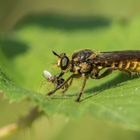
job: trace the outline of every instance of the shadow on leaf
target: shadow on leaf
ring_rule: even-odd
[[[67,16],[56,14],[38,14],[34,15],[30,15],[24,18],[19,22],[17,23],[16,28],[16,29],[21,28],[28,25],[35,25],[40,26],[46,28],[52,27],[55,28],[63,30],[69,30],[86,29],[97,28],[102,27],[106,27],[110,25],[111,21],[111,20],[108,19],[103,17],[93,16]]]
[[[125,74],[119,74],[117,77],[109,81],[107,81],[107,82],[100,85],[96,87],[95,87],[85,90],[85,93],[89,94],[93,94],[89,96],[84,98],[82,101],[83,101],[95,95],[97,95],[101,93],[103,91],[107,89],[114,88],[117,86],[117,87],[122,85],[120,84],[129,80],[132,80],[138,78],[138,76],[137,75],[133,77],[131,77]]]
[[[1,39],[0,42],[0,48],[1,50],[7,58],[11,59],[18,55],[23,54],[21,53],[26,53],[27,52],[29,48],[25,43],[15,40],[11,39],[7,39],[5,38],[6,39]]]

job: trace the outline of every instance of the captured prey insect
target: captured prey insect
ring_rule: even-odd
[[[77,101],[79,102],[82,94],[83,94],[87,79],[89,78],[96,79],[100,79],[112,73],[113,71],[117,70],[125,72],[129,74],[130,75],[140,74],[140,50],[132,51],[134,50],[124,51],[102,52],[98,53],[88,49],[84,49],[74,53],[70,59],[65,53],[61,53],[60,55],[53,51],[53,54],[58,57],[58,59],[57,66],[60,67],[61,71],[57,76],[54,76],[55,82],[52,82],[56,84],[55,88],[48,93],[48,95],[52,95],[53,94],[58,90],[65,86],[68,88],[71,84],[74,78],[78,78],[82,77],[83,78],[83,82],[78,96],[76,100]],[[70,72],[72,73],[70,77],[69,77],[65,80],[62,78],[65,73],[68,73],[66,72]],[[60,81],[62,82],[57,82]]]
[[[52,76],[52,75],[49,71],[45,70],[43,72],[43,76],[48,80],[46,81],[53,83],[55,88],[62,84],[63,84],[64,80],[63,78],[58,75]],[[63,90],[63,94],[65,92],[68,87],[68,84],[65,84],[62,88]]]

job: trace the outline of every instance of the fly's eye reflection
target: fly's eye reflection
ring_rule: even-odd
[[[89,78],[97,80],[105,77],[112,73],[114,71],[118,70],[122,72],[124,72],[132,76],[135,75],[140,75],[140,50],[119,51],[105,52],[95,52],[91,50],[87,49],[85,49],[76,52],[72,54],[71,59],[68,58],[65,53],[61,53],[60,55],[53,51],[53,54],[59,58],[58,65],[61,69],[60,73],[54,76],[51,76],[48,72],[44,71],[45,78],[47,78],[49,82],[53,82],[56,86],[52,91],[48,92],[49,96],[55,93],[57,90],[65,88],[64,92],[65,91],[69,88],[72,83],[73,79],[82,77],[80,78],[84,80],[83,81],[79,94],[76,100],[76,101],[80,101],[81,95],[83,94],[86,83],[86,82]],[[66,79],[62,78],[64,77],[64,75],[68,72],[72,74]]]
[[[63,57],[60,62],[60,66],[62,70],[65,70],[67,68],[69,61],[68,57]]]

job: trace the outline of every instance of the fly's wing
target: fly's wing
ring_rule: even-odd
[[[140,50],[136,51],[120,51],[106,52],[101,52],[97,57],[98,62],[100,59],[100,61],[104,61],[113,62],[111,61],[115,62],[114,61],[118,62],[118,61],[133,60],[139,60],[140,62]]]

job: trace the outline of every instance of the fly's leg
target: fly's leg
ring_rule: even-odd
[[[62,72],[55,77],[59,78],[62,77],[64,74],[64,72]]]
[[[73,80],[73,78],[71,78],[69,82],[64,86],[64,90],[61,92],[64,94],[72,84]]]
[[[69,81],[70,80],[76,76],[77,76],[77,74],[73,74],[69,77],[68,77],[66,81],[65,81],[61,84],[56,87],[54,88],[56,89],[54,89],[48,93],[49,96],[53,94],[58,90],[67,84]]]
[[[128,70],[115,68],[109,68],[101,74],[99,76],[99,72],[96,76],[95,74],[95,79],[100,79],[111,74],[114,70],[118,70],[123,71],[127,73],[132,77],[134,74],[134,73]]]
[[[69,82],[69,86],[71,86],[73,81],[73,78],[71,78],[71,80]]]
[[[99,72],[96,76],[95,74],[95,79],[100,79],[104,77],[109,75],[110,74],[115,70],[117,69],[115,68],[108,68],[108,69],[103,72],[103,73],[99,75]]]
[[[84,91],[85,85],[86,85],[87,77],[85,75],[84,78],[82,86],[80,90],[80,92],[76,100],[76,102],[79,102],[82,95]]]
[[[124,71],[125,72],[132,77],[135,75],[135,72],[131,72],[130,70],[124,69],[119,69],[120,71]]]
[[[63,84],[65,80],[63,78],[57,77],[56,76],[56,81],[53,83],[55,83],[55,87],[57,87],[62,84]],[[64,91],[66,87],[67,89],[68,84],[69,83],[65,84],[62,88]]]

